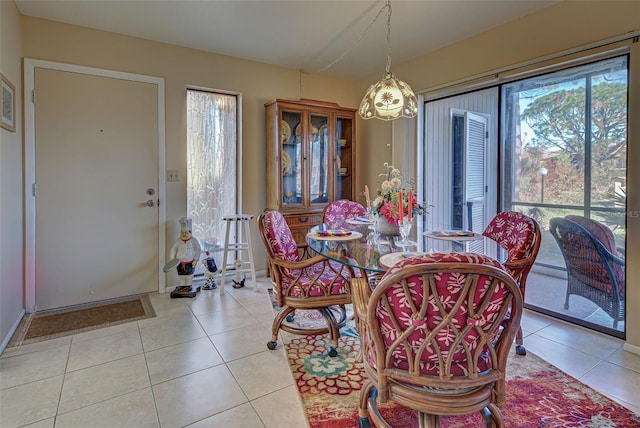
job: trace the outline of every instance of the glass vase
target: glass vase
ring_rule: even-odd
[[[399,226],[390,224],[384,216],[380,215],[378,224],[379,226],[379,230],[380,234],[387,236],[400,236]]]

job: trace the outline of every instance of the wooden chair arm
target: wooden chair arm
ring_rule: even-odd
[[[354,308],[354,312],[356,316],[359,320],[364,321],[366,317],[367,307],[368,302],[371,294],[371,290],[368,282],[366,278],[361,277],[351,279],[352,297],[353,304]]]
[[[273,259],[273,264],[287,269],[303,269],[311,266],[315,264],[322,263],[328,264],[329,260],[326,257],[319,255],[313,257],[299,261],[295,262],[278,259]]]
[[[514,260],[512,261],[508,261],[503,264],[505,268],[514,270],[519,269],[528,265],[531,264],[531,260],[529,258],[525,258],[525,259]]]
[[[521,281],[525,271],[527,271],[533,263],[530,258],[521,259],[512,261],[506,261],[503,265],[509,272],[513,276],[517,283]]]

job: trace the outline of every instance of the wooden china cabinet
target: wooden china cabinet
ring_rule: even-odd
[[[279,210],[284,215],[296,241],[300,243],[305,242],[308,229],[322,222],[322,211],[327,204],[337,199],[355,199],[355,145],[356,141],[355,122],[355,109],[345,108],[334,103],[304,99],[297,101],[277,99],[265,104],[266,112],[266,192],[266,210]]]

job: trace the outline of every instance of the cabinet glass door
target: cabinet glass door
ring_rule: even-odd
[[[337,174],[336,199],[346,199],[353,200],[352,190],[353,186],[354,174],[353,167],[355,163],[353,162],[355,155],[354,144],[353,119],[349,118],[344,118],[338,117],[336,123],[336,152]]]
[[[302,131],[302,112],[298,111],[283,111],[282,115],[280,136],[281,140],[282,186],[282,202],[284,206],[291,206],[298,205],[302,206],[303,202],[303,168],[302,161],[303,157],[302,148],[302,140],[300,136]]]
[[[324,204],[328,203],[329,197],[329,146],[330,135],[328,131],[328,115],[310,114],[310,126],[308,131],[309,141],[309,172],[310,200],[311,204]]]

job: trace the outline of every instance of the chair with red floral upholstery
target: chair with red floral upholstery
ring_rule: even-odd
[[[495,240],[508,251],[508,257],[504,265],[519,286],[524,299],[526,288],[526,281],[529,273],[537,257],[541,241],[541,234],[539,225],[536,220],[519,212],[511,211],[506,211],[498,214],[483,231],[483,235]],[[526,355],[526,349],[523,343],[523,333],[520,327],[516,337],[516,354],[521,355]]]
[[[275,349],[280,328],[293,334],[314,335],[329,333],[332,345],[327,353],[332,357],[337,355],[338,340],[340,335],[339,329],[346,324],[345,305],[351,303],[350,280],[355,276],[351,268],[319,255],[306,259],[301,258],[299,247],[296,243],[283,215],[277,211],[266,211],[258,218],[258,225],[272,271],[271,273],[277,302],[281,309],[273,321],[271,341],[267,344],[269,349]],[[304,328],[291,323],[293,314],[296,309],[319,310],[328,325],[323,328]]]
[[[624,320],[625,298],[625,260],[618,255],[615,249],[615,239],[599,227],[594,228],[595,234],[581,225],[586,224],[585,219],[576,221],[568,216],[564,218],[551,218],[550,223],[550,231],[562,252],[566,264],[568,281],[564,307],[568,310],[570,295],[576,295],[581,296],[595,303],[613,319],[613,329],[617,328],[618,322]]]
[[[432,253],[403,260],[391,267],[373,291],[362,281],[353,281],[353,297],[361,338],[364,368],[367,378],[361,391],[359,403],[360,427],[369,427],[372,419],[376,426],[389,426],[378,411],[378,405],[390,401],[417,411],[419,427],[440,427],[440,416],[480,413],[488,426],[505,427],[500,409],[505,404],[505,373],[508,355],[521,320],[523,301],[518,286],[502,265],[490,257],[469,253]]]
[[[366,211],[365,207],[358,203],[350,200],[342,199],[330,203],[323,209],[323,223],[325,223],[329,229],[339,229],[345,227],[345,221],[351,218],[366,216]]]

